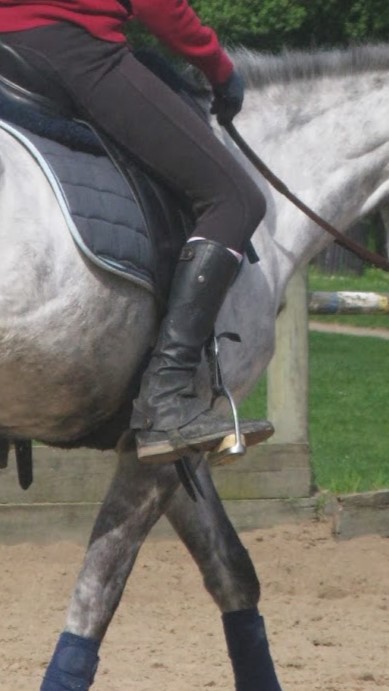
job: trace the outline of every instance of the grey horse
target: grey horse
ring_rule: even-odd
[[[28,152],[6,132],[0,129],[0,244],[2,263],[0,278],[0,426],[3,436],[39,439],[50,444],[78,439],[112,416],[123,400],[127,386],[157,331],[157,312],[152,294],[90,265],[75,246],[49,183]],[[56,649],[42,691],[89,690],[97,662],[97,650],[116,609],[142,543],[157,520],[165,514],[198,565],[206,587],[222,615],[237,691],[278,691],[262,618],[258,615],[259,585],[253,564],[224,511],[205,459],[195,458],[205,498],[193,503],[180,486],[173,466],[140,466],[125,434],[118,445],[119,465],[94,527],[85,559],[72,596],[65,624],[67,646]],[[379,205],[389,193],[389,45],[348,50],[268,57],[244,51],[233,56],[248,85],[245,109],[235,124],[248,143],[305,202],[343,231]],[[253,175],[267,200],[267,217],[252,239],[261,261],[256,266],[245,262],[218,316],[217,331],[238,331],[243,343],[222,342],[221,356],[228,386],[240,402],[264,371],[273,354],[275,318],[289,278],[297,267],[307,262],[331,240],[285,200],[271,190],[226,138],[225,142]],[[241,629],[241,619],[250,611],[250,624]],[[78,641],[92,642],[79,651]]]

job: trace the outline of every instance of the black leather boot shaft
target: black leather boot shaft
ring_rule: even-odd
[[[149,429],[165,431],[171,429],[176,429],[188,423],[210,407],[210,400],[201,400],[195,392],[194,377],[201,358],[202,349],[212,332],[216,318],[229,287],[236,275],[240,264],[232,253],[221,244],[206,240],[196,240],[185,245],[177,265],[171,288],[167,314],[162,323],[157,342],[149,366],[144,375],[139,397],[134,403],[134,410],[131,422],[132,429]]]

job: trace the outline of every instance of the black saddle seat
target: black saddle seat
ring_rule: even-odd
[[[29,107],[49,117],[59,117],[71,119],[77,116],[76,109],[71,98],[57,82],[48,78],[43,78],[37,70],[33,67],[16,51],[0,40],[0,93],[16,105]]]

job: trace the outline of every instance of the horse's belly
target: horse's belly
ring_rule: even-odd
[[[6,326],[0,321],[0,430],[8,436],[19,436],[54,442],[73,440],[83,436],[116,411],[125,396],[130,380],[135,373],[146,349],[152,339],[155,326],[153,302],[151,296],[139,290],[135,294],[139,301],[135,304],[112,294],[112,303],[104,309],[96,305],[96,319],[92,324],[80,317],[63,319],[51,316],[50,320],[30,319],[28,325],[21,319],[16,320],[11,328],[9,319]]]

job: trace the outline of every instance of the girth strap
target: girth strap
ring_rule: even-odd
[[[0,436],[0,470],[8,468],[8,460],[10,448],[12,444],[14,444],[19,484],[22,489],[27,490],[33,482],[33,467],[32,444],[31,440],[11,440],[5,437]]]
[[[32,445],[31,440],[15,440],[14,444],[15,446],[15,451],[17,468],[19,483],[22,489],[27,490],[33,482],[33,468]]]
[[[10,443],[8,439],[4,437],[0,437],[0,469],[4,469],[7,468],[8,464],[8,459],[10,447]]]

